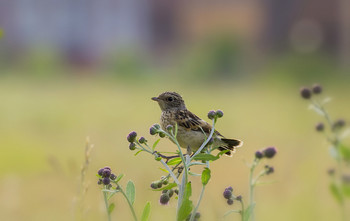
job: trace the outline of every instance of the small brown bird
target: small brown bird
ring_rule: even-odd
[[[209,134],[212,128],[212,126],[205,121],[201,119],[186,108],[184,101],[178,93],[174,92],[164,92],[157,97],[153,97],[152,100],[157,101],[162,111],[160,122],[162,129],[165,130],[168,125],[173,125],[177,124],[178,126],[177,140],[182,148],[189,148],[193,151],[198,150]],[[214,141],[213,145],[219,149],[220,151],[225,150],[230,150],[225,154],[232,157],[232,152],[235,152],[235,148],[242,146],[243,142],[239,140],[235,139],[227,139],[216,130],[213,135]],[[202,132],[204,131],[206,135]]]

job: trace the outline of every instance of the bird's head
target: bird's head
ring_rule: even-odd
[[[162,111],[164,111],[174,109],[186,109],[185,103],[184,102],[182,98],[178,93],[174,92],[164,92],[157,97],[153,97],[152,100],[157,101]]]

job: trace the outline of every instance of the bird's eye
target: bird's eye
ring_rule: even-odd
[[[168,96],[167,101],[172,102],[174,100],[173,97],[169,97]]]

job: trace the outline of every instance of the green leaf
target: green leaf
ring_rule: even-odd
[[[133,155],[136,156],[141,152],[144,150],[140,150],[138,151]]]
[[[251,216],[254,212],[255,203],[254,203],[250,205],[245,209],[243,216],[243,221],[249,221],[250,216]]]
[[[127,183],[126,190],[126,195],[129,200],[131,202],[132,206],[135,200],[135,188],[134,184],[131,180]]]
[[[161,188],[157,189],[151,189],[154,191],[160,191],[172,189],[172,188],[177,186],[177,184],[175,183],[169,183],[169,184]]]
[[[220,158],[217,156],[212,155],[210,154],[200,153],[194,157],[194,160],[199,160],[210,161],[214,161]]]
[[[185,187],[182,203],[178,212],[177,219],[178,221],[182,221],[186,219],[192,211],[193,205],[191,200],[189,200],[190,196],[192,195],[191,182],[188,182]]]
[[[201,180],[203,185],[206,185],[209,181],[211,177],[211,173],[210,169],[206,167],[206,169],[205,167],[202,173]]]
[[[109,205],[108,209],[108,213],[111,214],[115,207],[115,204],[113,203]]]
[[[115,179],[114,183],[117,183],[123,178],[124,174],[119,174],[121,175],[117,176],[116,181]]]
[[[170,172],[163,168],[157,168],[163,171],[164,172],[168,173]]]
[[[176,165],[182,161],[180,157],[176,157],[178,158],[174,158],[168,161],[167,165]]]
[[[149,219],[150,214],[151,206],[150,202],[147,202],[145,206],[141,217],[141,221],[148,221]]]
[[[221,151],[215,156],[220,157],[224,154],[230,151],[231,150],[226,149]]]
[[[157,141],[155,141],[152,147],[153,152],[154,151],[160,140],[159,138]]]
[[[338,186],[334,183],[331,183],[330,186],[330,190],[335,199],[341,204],[343,204],[343,197],[341,191]]]
[[[342,186],[342,191],[346,197],[350,197],[350,184],[344,183]]]
[[[350,148],[349,148],[346,146],[342,144],[339,145],[339,150],[340,154],[345,161],[350,161]]]

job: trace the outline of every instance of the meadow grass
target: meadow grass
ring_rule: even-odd
[[[154,177],[161,177],[162,171],[153,170],[159,167],[156,161],[142,154],[135,158],[130,151],[125,137],[132,130],[148,132],[149,126],[159,121],[160,109],[149,98],[167,90],[183,93],[188,108],[204,119],[210,109],[222,109],[225,113],[225,120],[218,123],[215,127],[227,137],[235,137],[244,141],[244,146],[238,150],[233,158],[223,158],[211,166],[212,180],[208,185],[201,207],[202,220],[218,220],[230,208],[222,198],[222,190],[231,184],[239,193],[247,193],[248,170],[243,161],[251,161],[256,150],[271,145],[278,147],[279,155],[274,161],[275,173],[267,180],[276,180],[274,184],[258,187],[255,198],[258,203],[256,209],[257,220],[340,220],[337,206],[328,190],[328,178],[325,171],[334,164],[328,157],[326,142],[321,145],[312,125],[317,121],[317,116],[307,110],[303,101],[298,96],[299,85],[283,83],[255,82],[217,82],[204,85],[187,82],[169,81],[166,77],[142,82],[136,82],[94,78],[45,80],[39,81],[15,78],[3,78],[0,82],[0,131],[2,135],[0,141],[1,152],[0,159],[0,213],[3,220],[72,220],[74,216],[73,201],[79,182],[80,166],[84,161],[85,136],[89,136],[95,147],[92,154],[89,169],[86,173],[86,182],[91,183],[85,198],[88,213],[87,220],[98,220],[105,219],[103,199],[98,188],[92,188],[96,183],[96,171],[103,165],[109,165],[118,173],[126,174],[125,179],[133,179],[138,190],[135,203],[135,210],[140,214],[146,201],[151,201],[152,208],[151,220],[172,220],[175,214],[172,203],[164,207],[158,206],[159,197],[148,188]],[[350,104],[347,95],[350,91],[345,83],[334,82],[326,87],[331,97],[335,98],[328,110],[335,116],[349,117]],[[127,212],[120,212],[111,216],[124,220],[129,220],[133,217]],[[167,150],[176,148],[170,141],[162,140],[158,146]],[[118,211],[129,211],[121,198],[115,200]],[[200,189],[193,189],[194,200],[199,195]],[[243,194],[243,199],[249,197]]]

